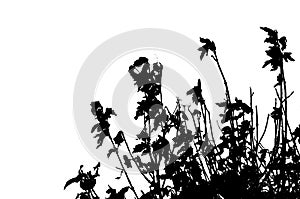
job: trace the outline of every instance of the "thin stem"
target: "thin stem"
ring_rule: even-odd
[[[250,104],[251,110],[252,110],[253,110],[253,95],[254,93],[253,94],[252,89],[250,86]],[[253,149],[253,133],[251,133],[250,136],[251,149]],[[253,126],[253,112],[254,111],[252,111],[251,112],[251,129]]]
[[[265,135],[268,125],[268,123],[270,115],[268,114],[265,126],[263,133],[261,137],[258,142],[258,145],[256,145],[256,151],[258,147],[258,146],[261,142],[263,138]]]
[[[256,112],[256,137],[257,141],[256,146],[258,145],[258,136],[259,138],[258,134],[259,130],[258,129],[259,124],[257,123],[259,123],[258,120],[258,110],[257,106],[255,106]]]
[[[123,138],[127,149],[131,157],[131,158],[135,164],[139,171],[143,176],[148,183],[152,183],[151,182],[145,174],[140,168],[136,161],[135,160],[132,153],[131,152],[129,146],[125,137],[123,133],[122,134]]]
[[[227,81],[224,74],[219,62],[216,51],[213,51],[213,53],[212,57],[215,61],[216,62],[221,75],[222,76],[226,91],[226,95],[229,102],[230,104],[231,102],[230,95]]]
[[[115,145],[111,136],[110,134],[109,137],[109,138],[113,146],[114,150],[115,150],[119,161],[122,168],[124,172],[128,182],[136,198],[137,199],[139,198],[134,188],[134,186],[133,186],[131,181],[125,168],[119,154],[118,149]]]

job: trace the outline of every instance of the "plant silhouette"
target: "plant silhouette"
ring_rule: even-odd
[[[195,198],[222,199],[259,198],[263,199],[284,198],[300,198],[300,156],[299,152],[300,136],[300,126],[292,130],[288,118],[288,100],[294,92],[288,93],[284,67],[286,63],[293,61],[292,53],[287,52],[287,38],[279,35],[277,31],[266,27],[260,27],[268,35],[264,42],[269,45],[266,54],[270,58],[263,64],[263,68],[270,67],[272,72],[277,73],[277,78],[273,88],[275,95],[274,104],[270,108],[270,112],[267,116],[263,131],[259,132],[259,116],[258,107],[253,104],[253,97],[254,93],[250,87],[250,104],[246,104],[244,100],[230,96],[230,90],[217,55],[217,49],[215,43],[209,39],[199,38],[202,45],[199,49],[201,60],[208,56],[214,60],[222,77],[225,88],[224,101],[216,103],[219,107],[224,108],[224,113],[220,115],[222,122],[219,127],[222,134],[218,142],[213,138],[207,140],[207,135],[213,134],[210,113],[203,95],[200,78],[193,88],[185,92],[191,99],[195,106],[184,105],[178,97],[174,110],[170,110],[167,105],[163,103],[163,93],[161,87],[161,83],[163,72],[163,65],[159,62],[150,64],[148,58],[140,57],[130,66],[128,71],[133,80],[137,90],[143,97],[137,104],[136,112],[134,119],[142,118],[144,126],[141,132],[137,132],[137,145],[129,146],[123,131],[119,131],[113,136],[110,127],[109,119],[113,116],[117,116],[111,107],[104,109],[100,102],[96,101],[91,103],[91,110],[97,122],[92,128],[92,132],[97,140],[97,148],[101,146],[105,139],[108,139],[112,147],[107,153],[108,159],[113,155],[117,155],[120,165],[120,177],[115,177],[117,181],[125,175],[128,184],[118,191],[110,186],[107,192],[110,199],[121,199],[126,198],[126,192],[131,191],[136,199],[160,199],[167,198],[176,199]],[[78,194],[77,198],[98,198],[93,189],[98,175],[98,166],[95,170],[95,174],[81,172],[81,166],[78,176],[68,181],[65,187],[75,182],[79,182],[84,192]],[[133,167],[137,168],[141,175],[149,185],[146,190],[139,187],[134,187],[127,171]],[[269,134],[274,134],[274,143],[271,148],[267,148],[262,145],[262,141]],[[120,155],[119,150],[120,145],[125,145],[129,155]],[[187,121],[191,121],[194,125],[193,129],[188,128]],[[210,150],[206,156],[202,156],[202,150]],[[271,124],[273,128],[268,128]]]
[[[65,185],[64,188],[65,189],[70,185],[74,183],[80,183],[80,186],[82,190],[85,190],[82,192],[77,194],[76,199],[99,199],[99,198],[94,190],[94,186],[96,185],[96,177],[99,177],[98,170],[100,166],[100,163],[98,163],[94,168],[95,173],[91,175],[91,171],[84,173],[82,169],[83,167],[83,165],[81,165],[77,176],[68,180]]]

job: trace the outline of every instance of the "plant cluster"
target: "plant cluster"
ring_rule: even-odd
[[[253,103],[253,92],[250,87],[250,100],[249,104],[238,98],[231,99],[229,87],[218,59],[215,43],[209,39],[199,38],[203,46],[199,48],[201,61],[205,56],[211,56],[217,65],[225,86],[224,101],[216,104],[224,109],[224,113],[219,116],[223,119],[220,128],[222,135],[217,143],[212,132],[210,113],[206,105],[205,97],[203,97],[200,78],[192,90],[187,91],[187,95],[191,96],[195,108],[189,105],[182,104],[180,99],[176,99],[176,106],[174,110],[169,110],[168,106],[162,102],[163,96],[161,84],[163,65],[158,62],[151,65],[146,57],[140,57],[130,66],[128,71],[132,78],[139,93],[144,96],[137,104],[135,119],[142,118],[144,126],[141,132],[137,132],[137,144],[132,148],[128,145],[126,137],[122,131],[113,134],[110,130],[109,119],[117,114],[110,108],[104,109],[99,101],[91,103],[92,113],[98,121],[92,128],[92,132],[97,139],[98,147],[107,139],[113,147],[107,152],[108,159],[113,153],[117,156],[120,163],[120,179],[124,174],[129,184],[119,191],[110,187],[107,191],[109,199],[123,199],[128,191],[132,191],[136,199],[158,199],[169,198],[173,199],[198,198],[223,198],[227,199],[254,198],[300,198],[300,157],[299,153],[300,133],[300,126],[293,130],[290,126],[288,118],[288,99],[293,93],[288,93],[284,67],[287,62],[294,61],[290,52],[286,52],[287,40],[284,36],[280,37],[277,31],[266,27],[260,28],[268,34],[264,42],[269,45],[266,53],[269,59],[263,64],[263,68],[271,66],[271,71],[277,72],[277,80],[274,86],[275,97],[273,109],[267,116],[263,131],[259,133],[258,108]],[[138,190],[140,187],[134,187],[126,169],[136,167],[149,185],[148,190]],[[262,140],[270,133],[274,133],[274,143],[272,148],[265,148],[262,144]],[[119,155],[119,149],[120,145],[125,145],[129,155]],[[191,130],[186,123],[191,120],[195,127]],[[211,150],[206,156],[202,156],[202,150]],[[274,124],[272,131],[267,127]],[[206,139],[209,133],[213,139]],[[155,133],[155,137],[151,136]]]

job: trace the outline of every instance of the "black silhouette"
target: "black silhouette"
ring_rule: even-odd
[[[74,183],[80,183],[80,186],[82,190],[85,190],[82,192],[77,194],[76,199],[99,199],[99,198],[94,190],[94,186],[96,185],[96,177],[101,176],[98,174],[99,166],[100,168],[100,163],[99,163],[93,168],[95,172],[94,174],[91,174],[91,171],[84,173],[82,169],[83,167],[83,165],[81,165],[77,176],[67,181],[64,187],[65,190],[69,185],[70,185]]]
[[[211,56],[217,65],[226,89],[223,102],[218,102],[217,105],[224,108],[224,113],[219,116],[223,119],[219,129],[223,133],[219,142],[207,139],[207,135],[212,134],[210,112],[205,103],[205,97],[203,96],[200,78],[195,87],[187,92],[196,106],[193,110],[191,105],[181,104],[181,100],[177,98],[175,110],[170,110],[163,102],[163,94],[161,88],[163,66],[160,62],[151,64],[146,57],[140,57],[130,66],[128,71],[137,87],[137,92],[143,93],[143,97],[137,104],[135,119],[143,118],[144,126],[141,132],[137,132],[137,144],[132,147],[128,145],[125,135],[122,131],[117,132],[113,139],[108,119],[116,115],[111,108],[104,109],[99,101],[91,103],[92,113],[99,122],[92,127],[92,132],[98,140],[98,149],[102,144],[104,139],[108,138],[113,146],[107,153],[107,157],[116,155],[120,163],[120,175],[114,179],[119,180],[124,174],[129,184],[118,192],[109,186],[107,191],[110,199],[123,199],[130,189],[134,194],[136,199],[161,199],[165,198],[178,199],[193,198],[224,199],[256,198],[263,199],[300,198],[300,155],[299,151],[300,137],[300,126],[292,130],[288,118],[288,100],[294,92],[288,93],[287,88],[287,81],[285,77],[284,64],[293,60],[291,52],[286,52],[287,46],[287,37],[279,37],[278,31],[265,27],[261,27],[268,35],[264,42],[270,45],[266,53],[269,59],[263,64],[263,68],[270,66],[272,71],[277,72],[277,81],[273,88],[276,94],[262,132],[258,130],[259,120],[258,107],[253,105],[253,97],[254,93],[250,87],[250,104],[236,97],[231,99],[228,83],[219,62],[215,43],[209,39],[199,38],[203,46],[199,48],[201,61],[205,56]],[[78,194],[77,198],[98,198],[93,189],[98,172],[97,168],[94,176],[90,173],[84,174],[80,167],[78,176],[68,181],[64,187],[78,181],[84,192]],[[136,167],[149,185],[146,190],[140,187],[134,187],[126,169]],[[274,128],[274,144],[272,148],[265,148],[261,143],[267,133],[273,133],[269,128],[272,124]],[[118,150],[121,144],[125,144],[129,154],[121,157]],[[188,120],[192,120],[195,128],[189,129],[186,124]],[[201,157],[202,150],[210,150],[207,156]],[[142,189],[138,195],[137,189]],[[155,131],[156,137],[151,136]],[[273,119],[273,124],[269,121]]]
[[[123,188],[118,192],[115,192],[117,191],[109,186],[109,189],[105,192],[111,195],[106,199],[123,199],[125,198],[125,194],[128,190],[129,188],[128,186]]]

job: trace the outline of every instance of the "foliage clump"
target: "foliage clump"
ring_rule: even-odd
[[[143,118],[144,127],[137,135],[138,143],[132,148],[128,145],[124,133],[120,130],[114,137],[110,131],[109,118],[116,115],[111,107],[104,110],[99,101],[91,102],[92,112],[98,122],[93,126],[92,131],[97,139],[98,147],[102,145],[104,139],[108,139],[113,147],[107,153],[108,159],[113,153],[117,155],[121,168],[119,179],[125,174],[128,184],[118,192],[109,186],[107,192],[110,199],[123,199],[129,190],[133,192],[135,198],[146,199],[159,199],[168,198],[172,199],[201,198],[213,199],[218,198],[232,199],[245,198],[259,198],[263,199],[276,198],[298,198],[300,194],[300,164],[299,160],[300,126],[292,131],[288,119],[288,99],[293,93],[288,93],[284,67],[287,62],[294,61],[290,52],[286,52],[287,40],[284,36],[280,37],[277,31],[266,27],[260,28],[268,34],[265,43],[269,44],[266,54],[270,58],[263,64],[263,68],[270,66],[272,71],[277,72],[277,81],[274,86],[275,96],[275,105],[266,118],[266,125],[261,133],[258,129],[258,107],[253,105],[253,92],[250,88],[250,104],[236,97],[232,101],[228,84],[218,59],[216,44],[209,39],[199,38],[203,46],[199,48],[201,61],[205,56],[211,56],[216,63],[223,80],[226,90],[224,94],[225,102],[218,102],[217,105],[224,108],[220,130],[222,134],[219,141],[206,139],[208,134],[212,134],[210,115],[202,91],[200,78],[193,89],[186,91],[191,97],[195,107],[192,111],[190,105],[181,104],[181,100],[177,99],[175,109],[171,111],[163,102],[163,95],[161,87],[161,82],[163,70],[163,65],[158,62],[151,65],[146,57],[140,57],[130,66],[128,71],[137,87],[137,91],[144,96],[137,104],[135,119]],[[136,167],[149,185],[148,189],[139,191],[140,187],[134,187],[126,169]],[[265,135],[274,133],[274,144],[272,148],[266,148],[261,144]],[[120,156],[118,151],[121,144],[126,146],[129,155]],[[204,144],[211,151],[205,156],[201,156]],[[193,120],[194,129],[187,128],[187,120]],[[271,124],[270,120],[273,120],[274,129],[268,130]],[[140,158],[144,156],[149,158],[145,161]],[[150,135],[154,133],[158,135],[154,138]]]

